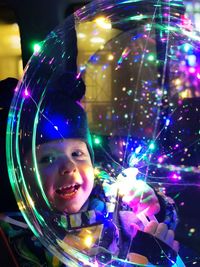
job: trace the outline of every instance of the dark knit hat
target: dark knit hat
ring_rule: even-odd
[[[40,111],[38,115],[38,120],[36,138],[36,145],[40,144],[63,138],[78,138],[84,141],[88,148],[91,158],[91,159],[94,164],[94,155],[91,136],[88,125],[87,116],[85,111],[80,103],[81,98],[85,95],[85,85],[82,79],[77,77],[76,73],[65,73],[52,83],[48,87],[48,89],[43,101]]]

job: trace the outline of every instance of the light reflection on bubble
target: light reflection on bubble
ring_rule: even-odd
[[[185,205],[184,193],[193,186],[199,189],[199,147],[200,143],[199,130],[200,89],[199,72],[199,46],[200,37],[186,21],[181,1],[175,1],[171,6],[169,1],[148,1],[148,7],[144,1],[118,1],[117,6],[115,1],[96,1],[79,10],[62,24],[52,31],[31,59],[26,69],[24,76],[13,100],[9,116],[8,132],[13,134],[7,138],[7,153],[9,173],[16,198],[28,224],[44,245],[54,253],[68,266],[81,266],[85,264],[92,266],[101,266],[102,262],[109,264],[113,261],[114,266],[120,266],[125,259],[120,258],[119,254],[110,252],[108,248],[101,247],[102,238],[109,238],[108,232],[102,234],[102,225],[97,227],[92,213],[87,215],[91,223],[87,228],[79,229],[77,223],[78,219],[58,213],[52,214],[53,207],[45,192],[38,163],[37,137],[41,120],[45,119],[60,137],[64,139],[62,121],[58,118],[52,121],[44,104],[52,89],[56,95],[58,93],[52,86],[64,72],[76,72],[76,80],[82,76],[86,85],[86,95],[82,104],[87,111],[90,129],[93,135],[93,144],[95,152],[96,175],[105,179],[106,194],[109,198],[109,209],[113,211],[117,201],[115,188],[111,190],[110,184],[114,184],[119,174],[131,167],[138,172],[133,178],[147,182],[174,197],[181,210]],[[191,239],[198,234],[200,228],[180,226]],[[32,163],[25,154],[31,148]],[[102,218],[97,218],[102,222],[107,223],[108,214]],[[115,232],[115,223],[107,227]],[[182,257],[187,260],[187,252]],[[182,215],[184,223],[188,220]],[[28,179],[32,174],[33,180]],[[78,52],[76,51],[76,37]],[[45,137],[40,135],[41,140]]]

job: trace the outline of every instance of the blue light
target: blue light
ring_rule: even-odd
[[[169,126],[170,122],[170,119],[166,119],[166,121],[165,125],[168,126]]]
[[[149,146],[150,151],[151,150],[153,150],[157,147],[156,146],[154,142],[151,142]]]
[[[187,53],[188,53],[193,50],[193,48],[191,44],[187,43],[186,43],[181,47],[183,47],[183,51]]]
[[[188,65],[192,67],[196,66],[196,56],[194,55],[189,55],[188,58]]]
[[[137,157],[135,153],[132,153],[129,159],[129,165],[130,167],[134,167],[139,161],[140,160],[139,157]]]
[[[96,63],[99,61],[100,57],[101,56],[96,55],[92,55],[89,60],[89,62]]]
[[[85,66],[80,66],[80,72],[82,72],[86,70],[86,66],[84,65]]]
[[[141,145],[139,146],[135,149],[135,154],[139,154],[140,150],[141,152],[142,146]]]

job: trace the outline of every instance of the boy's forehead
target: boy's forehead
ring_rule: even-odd
[[[71,147],[76,147],[74,146],[83,147],[87,147],[85,141],[81,140],[83,139],[78,139],[72,138],[68,139],[62,138],[64,139],[60,139],[48,142],[41,144],[40,143],[37,147],[37,150],[52,148],[57,147],[66,147],[64,148]]]

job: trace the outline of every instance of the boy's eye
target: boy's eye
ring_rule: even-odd
[[[84,153],[82,151],[78,150],[73,152],[72,151],[72,156],[75,157],[80,157],[84,155]]]
[[[54,162],[55,160],[55,156],[51,155],[45,155],[47,156],[43,156],[40,160],[39,162],[42,163],[49,163],[50,164]]]

